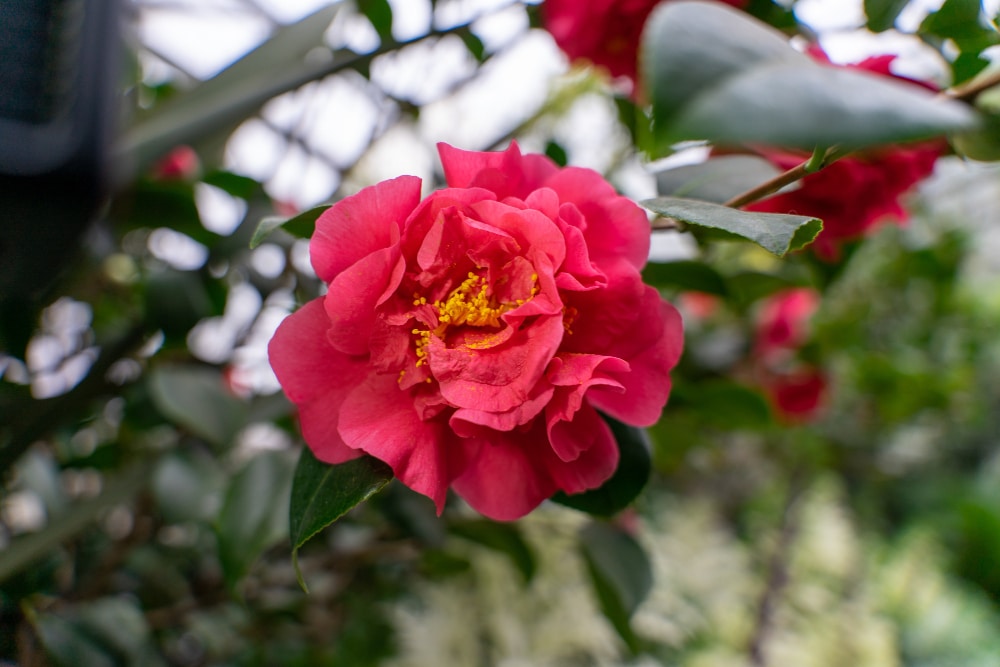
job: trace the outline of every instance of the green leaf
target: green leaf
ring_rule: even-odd
[[[275,230],[281,228],[287,232],[299,238],[308,238],[314,233],[316,220],[331,206],[323,205],[309,209],[290,218],[274,217],[266,217],[261,220],[250,241],[250,249],[256,248]]]
[[[728,380],[715,380],[696,383],[679,383],[672,392],[671,401],[671,408],[690,410],[702,416],[708,423],[723,429],[753,429],[766,428],[772,424],[771,410],[767,401],[762,394],[752,389]]]
[[[810,63],[809,58],[791,47],[783,34],[721,3],[690,1],[661,3],[648,19],[642,36],[640,65],[644,82],[652,100],[655,126],[665,125],[696,96],[719,85],[730,77],[756,65],[770,62]]]
[[[789,287],[798,286],[798,283],[786,279],[769,273],[745,271],[727,277],[727,286],[734,301],[742,307],[747,307],[757,300]]]
[[[926,89],[882,76],[853,70],[819,65],[790,46],[784,36],[747,15],[715,2],[683,1],[663,3],[652,13],[642,37],[644,83],[652,100],[654,155],[664,155],[672,144],[685,140],[706,140],[721,144],[759,143],[813,149],[817,146],[845,145],[853,148],[918,139],[976,126],[976,114],[957,101],[939,99]]]
[[[220,479],[221,475],[213,458],[205,452],[194,452],[178,451],[166,456],[159,462],[152,478],[151,489],[159,513],[166,522],[177,523],[209,519],[211,513],[213,495],[221,486]]]
[[[509,556],[512,562],[522,574],[525,583],[529,583],[533,577],[536,569],[534,554],[515,523],[500,523],[484,519],[460,521],[453,523],[449,526],[450,533],[503,553]]]
[[[351,509],[381,490],[394,477],[391,468],[384,463],[370,456],[364,456],[336,465],[322,463],[307,446],[302,451],[293,476],[289,509],[289,534],[293,550],[292,554],[300,585],[306,591],[306,586],[298,569],[297,558],[298,550],[315,535],[338,519]]]
[[[254,457],[232,480],[216,522],[220,562],[228,586],[232,589],[245,575],[264,549],[278,543],[287,532],[289,493],[292,477],[292,464],[284,452],[267,452]]]
[[[101,515],[116,505],[128,502],[141,489],[147,485],[153,461],[145,461],[132,465],[115,477],[103,480],[103,490],[99,496],[73,504],[63,515],[52,520],[43,530],[15,538],[4,550],[0,559],[0,583],[38,562],[56,549],[62,543],[71,539],[84,530]]]
[[[255,196],[261,189],[261,184],[257,181],[249,177],[222,170],[216,170],[204,176],[202,180],[206,184],[214,186],[235,197],[248,200]]]
[[[148,379],[151,397],[156,408],[163,416],[220,449],[228,448],[238,431],[245,426],[249,418],[248,405],[225,390],[221,373],[215,369],[191,365],[161,365],[154,369]]]
[[[393,15],[391,6],[388,0],[357,0],[357,5],[360,12],[367,17],[383,42],[392,40],[392,25]]]
[[[595,516],[610,517],[628,507],[640,493],[648,481],[650,475],[651,463],[648,441],[644,431],[602,415],[611,428],[618,446],[620,454],[619,464],[614,474],[599,488],[573,495],[558,492],[550,500],[587,513]]]
[[[661,196],[679,197],[702,200],[721,204],[768,181],[781,173],[772,163],[760,157],[747,155],[730,155],[717,157],[698,164],[688,165],[662,171],[656,174],[657,190]]]
[[[333,71],[344,63],[343,59],[319,65],[309,63],[306,57],[309,52],[323,44],[323,36],[341,7],[341,2],[321,9],[297,23],[281,28],[268,40],[213,78],[184,93],[158,105],[126,133],[123,144],[138,172],[142,172],[160,156],[178,144],[193,144],[226,131],[254,113],[269,99]]]
[[[712,203],[683,199],[662,197],[641,202],[643,206],[660,215],[672,218],[687,224],[704,227],[751,240],[776,255],[781,256],[800,249],[812,242],[822,229],[822,223],[817,217],[747,212]]]
[[[673,120],[668,133],[672,141],[702,139],[725,145],[752,143],[797,147],[811,150],[816,146],[840,145],[853,148],[923,139],[948,132],[974,128],[978,122],[978,116],[962,103],[939,98],[926,89],[891,78],[857,70],[811,64],[790,64],[779,63],[761,66],[732,77],[697,96]]]
[[[40,614],[34,624],[44,647],[57,665],[71,667],[82,665],[108,665],[114,667],[145,667],[165,664],[156,654],[148,624],[137,603],[128,598],[102,598],[75,609],[71,615]]]
[[[580,531],[580,547],[602,611],[634,654],[640,650],[639,642],[630,625],[630,617],[647,595],[653,584],[652,567],[644,550],[632,537],[613,525],[594,521]]]
[[[690,260],[683,260],[671,262],[648,262],[642,271],[643,281],[658,288],[669,287],[708,293],[724,297],[728,294],[727,286],[724,278],[713,268],[701,262]]]
[[[945,39],[950,39],[957,45],[960,51],[978,53],[989,46],[1000,43],[1000,35],[980,21],[982,5],[981,0],[946,0],[938,11],[930,13],[919,26],[918,33],[922,35],[932,35]]]
[[[485,62],[486,56],[485,47],[482,41],[479,37],[469,30],[460,31],[459,35],[471,55],[475,58],[477,62],[481,63]]]
[[[867,25],[868,29],[874,32],[882,32],[894,27],[896,19],[901,11],[907,4],[909,0],[864,0],[864,7],[867,18]]]
[[[183,338],[201,319],[216,314],[203,277],[195,272],[167,268],[151,272],[145,285],[144,294],[144,303],[147,321],[151,327],[161,329],[168,338]]]

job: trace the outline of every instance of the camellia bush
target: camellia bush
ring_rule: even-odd
[[[804,19],[796,0],[619,0],[476,3],[427,0],[424,30],[400,29],[400,2],[341,0],[289,25],[274,21],[269,39],[205,81],[191,81],[139,40],[125,59],[122,126],[113,159],[119,182],[69,260],[53,257],[50,284],[0,293],[0,665],[219,665],[465,666],[1000,665],[1000,308],[994,220],[1000,219],[998,21],[977,1],[865,0],[852,37],[921,52],[924,70],[891,49],[845,62]],[[530,105],[497,92],[496,72],[529,37],[564,55]],[[460,130],[475,130],[484,101],[506,119],[493,136],[463,145]],[[249,160],[277,140],[295,158],[278,169]],[[326,194],[284,197],[322,165]],[[333,129],[350,151],[312,132],[313,123]],[[490,31],[506,20],[515,38],[497,39]]]

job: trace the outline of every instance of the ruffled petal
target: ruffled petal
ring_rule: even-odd
[[[464,471],[454,482],[453,486],[456,492],[481,514],[498,521],[509,521],[518,519],[529,513],[559,489],[549,474],[546,463],[546,453],[549,449],[545,429],[537,427],[525,433],[496,433],[489,439],[484,439],[480,442],[475,454]]]
[[[392,244],[398,238],[404,222],[420,201],[421,183],[419,178],[411,176],[402,176],[364,189],[355,194],[340,200],[318,218],[315,231],[310,242],[310,253],[312,264],[319,278],[328,283],[339,274],[365,257]]]
[[[319,459],[329,463],[339,463],[359,455],[343,443],[337,430],[337,423],[341,405],[348,392],[363,381],[369,371],[363,360],[343,354],[330,345],[326,336],[329,323],[320,298],[310,302],[284,320],[278,328],[268,346],[270,363],[288,398],[299,406],[299,420],[304,439]]]
[[[609,479],[617,468],[620,453],[610,427],[588,403],[584,403],[571,421],[555,420],[547,427],[553,452],[576,453],[571,458],[551,457],[547,460],[548,471],[558,487],[566,493],[573,494],[596,488]]]
[[[400,391],[395,377],[387,375],[370,375],[367,380],[348,394],[342,405],[339,424],[340,435],[348,446],[364,451],[390,465],[400,481],[413,490],[433,499],[439,514],[443,508],[449,483],[465,468],[469,447],[453,434],[442,421],[422,421],[408,392]]]
[[[567,167],[547,181],[547,185],[556,191],[564,205],[570,204],[576,207],[586,222],[584,233],[591,258],[600,266],[603,261],[627,261],[640,270],[648,259],[650,244],[650,224],[646,213],[633,201],[617,194],[609,183],[598,173],[590,169]]]
[[[627,358],[631,371],[618,377],[624,389],[624,393],[603,387],[592,387],[587,394],[587,398],[593,405],[619,420],[632,425],[643,427],[655,424],[659,419],[670,394],[671,386],[670,370],[677,364],[683,349],[683,334],[681,317],[673,306],[661,300],[654,290],[650,289],[653,293],[644,306],[644,319],[642,324],[657,332],[650,344]],[[651,321],[653,313],[657,313],[659,322]]]
[[[359,355],[368,353],[370,340],[376,318],[376,309],[400,285],[406,266],[400,255],[400,250],[397,244],[368,255],[334,278],[324,299],[325,306],[331,325],[329,336],[331,344],[345,353]]]
[[[547,365],[555,354],[563,335],[563,327],[561,317],[540,317],[531,325],[520,330],[503,344],[483,349],[472,349],[465,346],[449,347],[439,338],[432,336],[428,348],[428,359],[432,374],[439,383],[442,395],[455,406],[475,410],[498,412],[510,410],[528,399],[534,386],[542,377]]]

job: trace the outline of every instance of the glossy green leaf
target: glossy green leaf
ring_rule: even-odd
[[[163,416],[220,449],[228,447],[239,430],[245,426],[249,418],[248,405],[225,390],[221,373],[216,369],[192,365],[161,365],[154,369],[148,379],[151,398],[155,406]]]
[[[643,35],[642,49],[644,81],[652,101],[654,156],[667,153],[670,145],[685,140],[705,140],[724,145],[755,143],[806,148],[840,145],[854,148],[924,138],[976,126],[977,115],[961,103],[936,98],[930,91],[886,77],[854,70],[819,65],[790,46],[783,35],[747,15],[717,3],[683,0],[662,4],[652,14]]]
[[[882,32],[894,27],[896,19],[904,7],[908,4],[908,0],[864,0],[864,8],[867,18],[867,27],[874,32]]]
[[[960,51],[977,53],[988,47],[1000,42],[1000,35],[981,21],[982,0],[946,0],[938,10],[929,14],[920,25],[918,32],[922,35],[933,35],[943,39],[950,39],[957,45]]]
[[[266,452],[255,457],[234,477],[228,489],[216,523],[220,561],[227,584],[231,589],[242,579],[263,550],[278,543],[287,534],[289,498],[292,476],[292,463],[284,452]]]
[[[257,248],[271,233],[280,228],[299,238],[309,238],[313,233],[316,221],[330,206],[325,205],[315,207],[289,218],[275,217],[266,217],[261,220],[250,241],[250,249]]]
[[[594,522],[585,526],[580,533],[580,547],[601,609],[634,654],[640,650],[639,641],[631,627],[630,620],[631,616],[648,594],[653,584],[652,568],[647,555],[635,539],[610,523]]]
[[[690,260],[670,262],[649,262],[643,269],[642,274],[644,282],[660,288],[664,287],[703,292],[725,297],[728,291],[725,279],[712,267],[701,262]]]
[[[393,14],[391,6],[388,0],[357,0],[357,5],[360,12],[367,17],[382,40],[387,41],[392,40],[392,28]]]
[[[364,456],[336,465],[327,464],[318,460],[307,446],[302,451],[293,476],[289,512],[289,533],[293,551],[293,558],[302,588],[306,588],[297,565],[297,552],[311,538],[338,519],[351,509],[381,490],[394,477],[391,468],[384,463],[370,456]]]
[[[675,2],[661,3],[648,19],[642,36],[640,65],[644,82],[652,100],[656,131],[660,132],[673,116],[684,108],[698,95],[719,85],[729,78],[758,64],[775,62],[810,63],[808,57],[792,48],[783,34],[721,3],[681,0]]]
[[[668,134],[672,141],[703,139],[725,145],[756,143],[805,148],[839,145],[855,148],[923,139],[948,132],[974,128],[978,121],[977,115],[963,103],[939,98],[926,89],[891,78],[857,70],[809,64],[776,63],[757,67],[730,78],[698,95],[672,121]]]
[[[679,197],[702,200],[721,204],[768,181],[781,173],[772,163],[760,157],[748,155],[731,155],[716,157],[698,164],[688,165],[662,171],[656,174],[657,190],[660,196]]]
[[[248,200],[261,191],[261,184],[252,178],[231,172],[218,170],[206,174],[202,180],[206,184],[214,186],[235,197]]]
[[[657,198],[644,201],[642,205],[660,215],[672,218],[686,224],[707,228],[750,240],[778,256],[801,249],[813,241],[822,229],[822,222],[815,217],[747,212],[712,203],[678,198]]]
[[[453,523],[448,527],[450,533],[503,553],[510,557],[512,562],[522,575],[525,583],[529,583],[535,574],[536,566],[534,554],[522,535],[517,525],[513,523],[501,523],[483,519],[461,521]]]
[[[602,415],[611,428],[618,446],[620,454],[619,464],[614,474],[599,488],[573,495],[558,492],[552,497],[553,501],[595,516],[610,517],[628,507],[644,488],[649,479],[651,468],[651,461],[648,441],[644,431]]]

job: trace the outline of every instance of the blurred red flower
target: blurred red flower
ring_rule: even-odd
[[[798,351],[808,342],[810,335],[810,320],[819,307],[819,294],[810,288],[793,288],[776,293],[764,300],[757,312],[754,349],[752,360],[754,376],[765,392],[780,418],[789,422],[809,421],[817,416],[822,406],[828,386],[826,374],[821,369],[798,359]]]
[[[820,258],[834,262],[839,256],[841,243],[865,236],[883,222],[892,221],[902,225],[908,218],[908,213],[900,201],[901,197],[933,172],[935,163],[946,147],[942,141],[885,147],[843,158],[802,179],[797,189],[770,197],[746,206],[746,210],[752,211],[816,216],[823,220],[824,228],[811,247]],[[759,152],[783,171],[802,163],[808,155],[766,149]],[[889,67],[896,56],[878,56],[847,66],[886,76],[894,76]],[[903,77],[894,77],[933,89],[931,84]],[[826,55],[815,49],[809,52],[818,59],[826,61]]]

